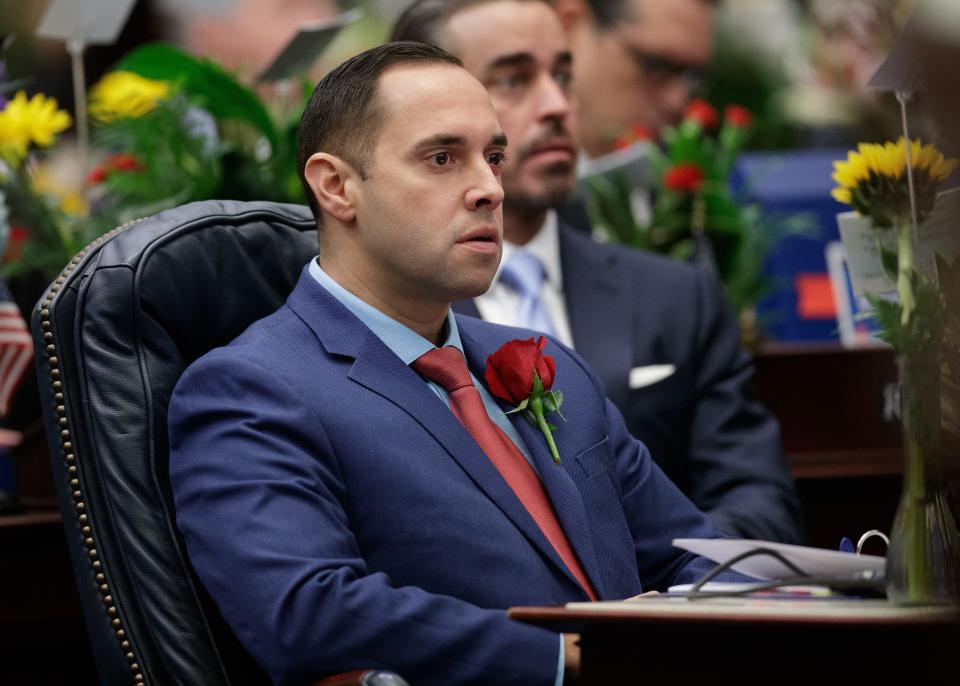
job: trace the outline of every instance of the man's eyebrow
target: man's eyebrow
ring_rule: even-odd
[[[436,147],[465,146],[467,143],[466,137],[460,135],[440,133],[421,140],[416,143],[414,147],[417,149]]]
[[[488,145],[488,147],[504,147],[504,148],[508,146],[508,140],[506,134],[500,133],[492,136]]]
[[[417,150],[436,147],[464,147],[468,145],[467,138],[461,135],[440,133],[429,137],[417,142],[413,147]],[[492,135],[487,147],[507,147],[507,137],[503,132]]]
[[[515,67],[528,66],[536,63],[536,60],[532,54],[527,52],[519,52],[501,56],[489,63],[486,67],[487,71],[495,71],[507,67]],[[554,62],[554,66],[569,66],[573,59],[572,52],[568,50],[564,50],[556,55]]]
[[[487,65],[487,70],[494,70],[505,67],[517,66],[521,66],[533,63],[535,61],[533,55],[527,52],[518,52],[497,57]]]

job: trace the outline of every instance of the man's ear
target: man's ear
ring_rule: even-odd
[[[552,4],[558,16],[565,31],[568,35],[579,25],[587,19],[591,18],[590,9],[583,0],[553,0]]]
[[[353,194],[350,192],[359,176],[352,166],[341,158],[327,153],[314,153],[307,161],[304,171],[304,176],[320,207],[325,213],[344,224],[350,223],[356,216]]]

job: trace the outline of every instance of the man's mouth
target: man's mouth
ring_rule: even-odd
[[[572,162],[574,157],[574,149],[572,145],[569,141],[559,139],[539,144],[531,148],[524,156],[526,159],[535,160],[539,162],[550,162],[565,161]]]
[[[492,227],[482,227],[469,232],[459,239],[457,243],[473,250],[486,254],[494,254],[499,250],[500,244],[500,235],[496,228]]]

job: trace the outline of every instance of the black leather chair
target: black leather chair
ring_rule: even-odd
[[[305,206],[204,200],[121,226],[94,242],[73,259],[39,301],[32,318],[44,416],[58,495],[87,628],[102,685],[141,684],[225,686],[267,683],[267,679],[230,631],[192,571],[176,526],[168,478],[167,406],[173,387],[186,366],[203,353],[234,338],[252,322],[278,308],[292,290],[304,264],[318,251],[314,220]],[[358,672],[324,681],[328,683],[402,683],[385,673]]]

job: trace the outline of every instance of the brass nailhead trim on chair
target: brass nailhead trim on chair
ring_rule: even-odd
[[[136,657],[126,636],[113,595],[104,575],[86,509],[86,505],[79,479],[62,390],[61,375],[54,338],[53,325],[50,319],[50,307],[63,285],[89,252],[99,247],[103,243],[141,220],[137,219],[116,228],[93,241],[76,255],[56,279],[40,309],[40,323],[48,357],[49,371],[56,407],[62,449],[77,514],[83,536],[88,558],[96,578],[108,618],[133,673],[135,685],[143,685],[145,681]]]

